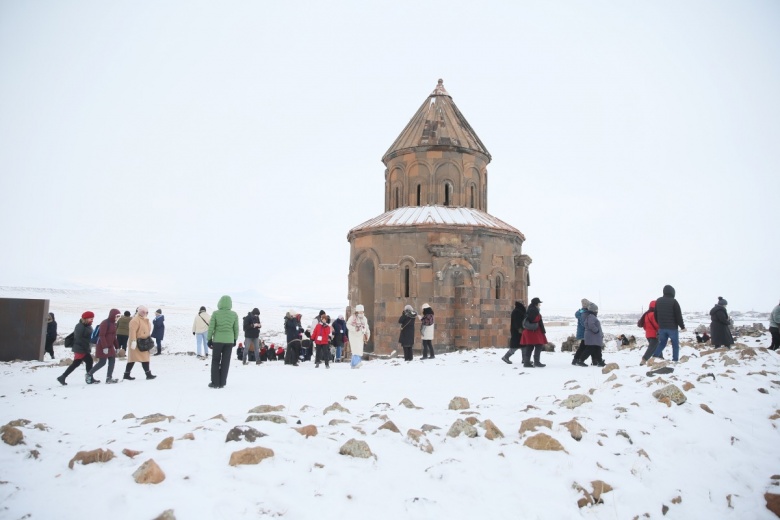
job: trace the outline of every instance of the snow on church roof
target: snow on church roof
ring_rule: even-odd
[[[390,227],[420,226],[429,225],[472,226],[494,229],[519,234],[524,240],[524,237],[520,231],[490,214],[473,208],[440,206],[436,205],[429,205],[425,206],[408,206],[395,209],[384,213],[353,228],[350,233],[363,230]]]

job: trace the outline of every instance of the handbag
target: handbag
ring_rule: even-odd
[[[141,338],[137,339],[136,345],[138,350],[142,352],[146,352],[151,350],[154,346],[154,342],[151,337],[147,338]]]
[[[538,329],[539,327],[539,323],[537,322],[529,322],[527,318],[525,318],[523,322],[523,328],[527,330],[534,331]]]

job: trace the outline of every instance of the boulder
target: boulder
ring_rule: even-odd
[[[528,431],[535,432],[537,427],[544,427],[550,429],[552,429],[553,422],[549,420],[540,418],[529,418],[521,422],[521,425],[518,433],[522,435],[524,432]]]
[[[407,398],[405,398],[398,404],[402,405],[407,408],[412,409],[422,409],[419,407],[414,405],[412,401]]]
[[[274,451],[268,448],[260,447],[250,447],[232,453],[230,457],[229,464],[230,466],[259,464],[263,460],[274,456]]]
[[[565,451],[565,450],[558,440],[544,433],[539,433],[533,436],[532,436],[525,440],[524,445],[532,449],[546,451]]]
[[[158,444],[156,449],[159,450],[167,450],[172,449],[174,438],[170,436],[164,439]]]
[[[593,401],[587,395],[581,394],[574,394],[563,400],[560,405],[569,409],[573,409],[578,407],[584,404]]]
[[[764,497],[766,502],[766,508],[773,512],[776,516],[780,517],[780,495],[771,493],[765,493]]]
[[[379,430],[389,430],[393,432],[398,433],[400,434],[400,430],[397,427],[392,421],[388,420],[388,421],[381,425],[378,429]]]
[[[248,413],[253,414],[260,414],[272,412],[282,411],[286,408],[282,405],[275,406],[271,405],[260,405],[255,407],[248,411]]]
[[[285,417],[273,414],[264,414],[262,415],[251,415],[247,417],[246,422],[266,421],[275,423],[280,424],[286,424],[287,422]]]
[[[371,451],[367,443],[353,438],[346,442],[339,450],[339,454],[360,458],[364,458],[377,457]]]
[[[73,469],[75,463],[80,462],[85,465],[97,462],[106,462],[114,458],[114,453],[110,450],[96,449],[89,451],[80,451],[69,461],[68,468]]]
[[[245,440],[249,442],[254,442],[258,438],[266,436],[266,434],[246,425],[240,425],[232,428],[227,434],[225,442]]]
[[[423,432],[419,430],[413,429],[409,429],[407,433],[407,438],[408,442],[417,447],[421,450],[429,454],[433,453],[434,450],[432,445]]]
[[[464,410],[470,408],[470,404],[467,398],[461,397],[454,397],[449,404],[448,409],[453,410]]]
[[[323,414],[323,415],[328,413],[329,412],[333,411],[337,411],[345,413],[349,413],[351,412],[347,409],[343,407],[339,404],[339,403],[335,402],[333,404],[324,409]]]
[[[578,441],[582,439],[582,433],[587,431],[576,419],[572,419],[568,422],[560,423],[567,428],[571,435],[571,437]]]
[[[24,443],[24,436],[21,430],[13,426],[4,425],[0,430],[2,433],[1,437],[4,442],[9,445],[14,446]]]
[[[175,417],[157,413],[146,416],[144,418],[143,416],[141,425],[160,422],[167,420],[170,422]]]
[[[472,438],[478,435],[476,428],[464,420],[462,419],[457,419],[450,428],[447,434],[450,437],[457,437],[462,434]]]
[[[165,474],[153,459],[149,459],[142,464],[133,474],[133,477],[136,483],[143,484],[157,484],[165,480]]]
[[[481,424],[482,428],[485,429],[485,437],[489,440],[493,440],[499,438],[503,438],[504,436],[503,432],[489,419],[485,419]]]
[[[306,438],[313,437],[318,435],[318,428],[314,425],[306,425],[308,426],[303,426],[299,428],[294,428],[298,433],[302,435]]]
[[[652,394],[656,399],[661,400],[664,398],[668,398],[672,402],[677,403],[675,404],[679,405],[683,404],[687,399],[682,391],[675,384],[670,384],[656,391]]]
[[[607,365],[602,368],[602,374],[606,374],[614,370],[616,370],[620,368],[618,364],[616,363],[608,363]]]

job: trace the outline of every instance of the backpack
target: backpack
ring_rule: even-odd
[[[73,332],[72,332],[64,338],[64,345],[66,348],[70,348],[72,349],[74,345],[75,337]]]
[[[248,315],[244,317],[243,323],[243,327],[244,333],[253,329],[253,323],[252,316]]]
[[[96,326],[92,333],[90,340],[91,344],[95,344],[98,342],[99,338],[99,333],[100,325]]]
[[[641,328],[644,328],[645,326],[645,319],[650,310],[648,310],[641,316],[637,323],[637,326]]]

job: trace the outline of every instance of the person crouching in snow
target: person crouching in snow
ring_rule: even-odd
[[[117,328],[116,324],[121,315],[119,309],[111,309],[107,319],[100,323],[98,340],[96,350],[96,355],[99,360],[97,364],[88,372],[86,382],[90,384],[101,382],[94,378],[94,374],[98,371],[108,362],[106,384],[118,383],[118,379],[112,379],[115,363],[116,353],[119,345],[116,333]]]
[[[72,349],[74,353],[74,360],[62,375],[56,379],[63,386],[67,385],[66,378],[80,365],[84,363],[88,373],[92,368],[93,364],[90,345],[90,340],[93,330],[92,325],[94,318],[94,313],[91,311],[87,311],[82,314],[81,318],[73,330],[74,337]]]
[[[327,314],[324,314],[319,317],[320,321],[315,327],[312,333],[312,338],[316,346],[315,368],[319,367],[320,363],[324,361],[326,368],[329,368],[330,351],[329,346],[329,341],[331,332],[330,319]]]
[[[370,338],[370,329],[367,319],[364,314],[364,306],[361,304],[356,305],[353,313],[347,321],[347,329],[349,332],[349,344],[352,352],[351,363],[351,369],[359,368],[362,364],[361,360],[364,350],[364,346]]]

